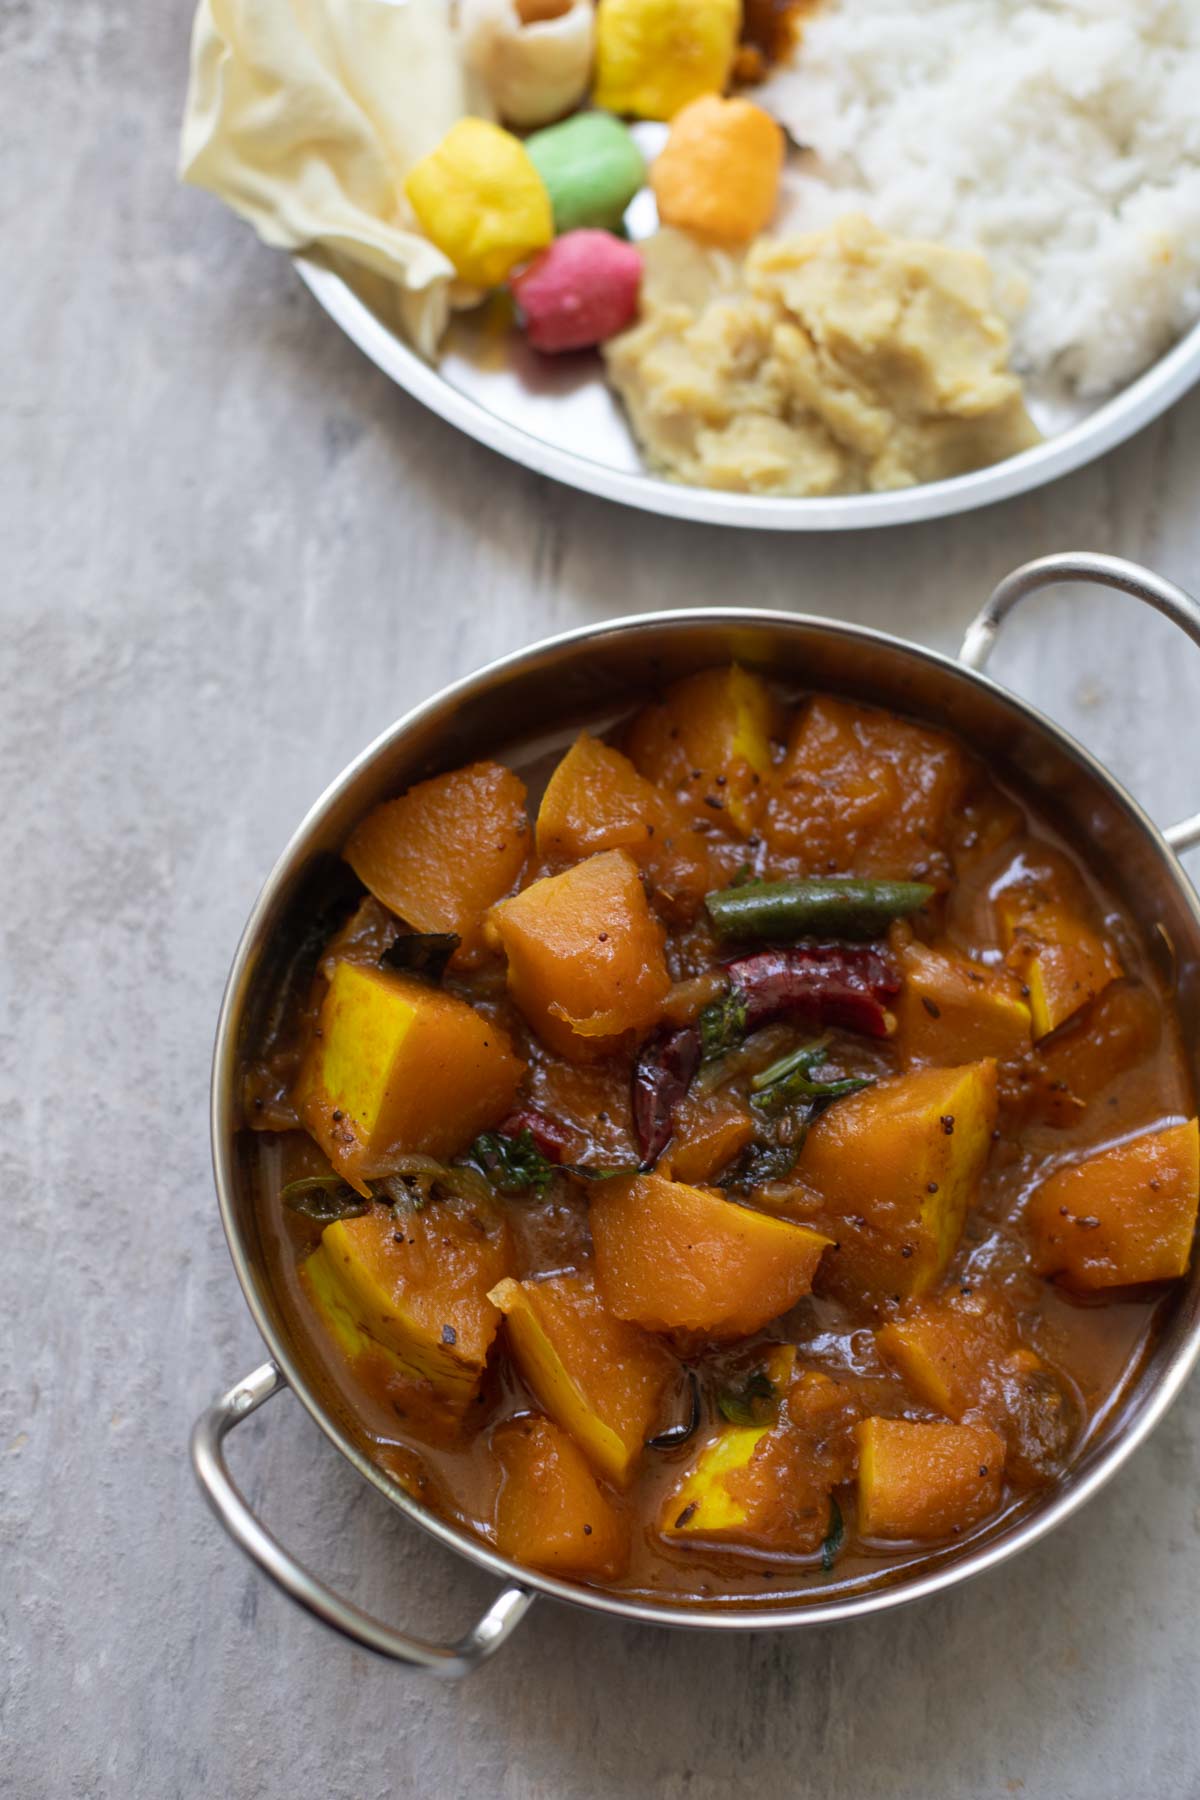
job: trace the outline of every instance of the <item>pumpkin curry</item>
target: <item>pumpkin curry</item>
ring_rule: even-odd
[[[316,955],[295,964],[245,1076],[246,1122],[255,1128],[264,1233],[320,1362],[374,1460],[412,1495],[519,1563],[566,1579],[669,1599],[778,1599],[951,1547],[1054,1482],[1135,1373],[1170,1288],[1189,1268],[1200,1178],[1195,1110],[1177,1023],[1149,951],[1120,905],[1038,814],[943,732],[840,697],[783,694],[750,670],[730,666],[687,677],[620,725],[515,769],[487,760],[422,781],[365,816],[344,845],[349,891],[340,916],[315,920]]]

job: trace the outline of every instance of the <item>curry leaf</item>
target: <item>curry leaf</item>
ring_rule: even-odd
[[[698,1429],[701,1421],[702,1411],[699,1382],[694,1370],[688,1369],[687,1376],[690,1392],[690,1405],[687,1419],[646,1440],[646,1449],[674,1449],[689,1441]]]
[[[468,1156],[485,1175],[494,1187],[504,1194],[516,1194],[531,1191],[539,1195],[543,1194],[556,1173],[556,1166],[540,1152],[529,1128],[525,1126],[514,1138],[495,1132],[482,1133],[474,1142]]]
[[[697,1022],[700,1029],[702,1061],[707,1064],[716,1060],[741,1043],[746,1033],[747,1017],[745,996],[736,988],[731,988],[722,996],[712,1002],[701,1011]]]
[[[827,1051],[822,1041],[801,1048],[780,1059],[755,1077],[751,1084],[753,1105],[766,1113],[777,1113],[798,1101],[806,1102],[808,1121],[834,1101],[862,1090],[872,1084],[871,1079],[850,1077],[834,1081],[822,1082],[812,1079],[812,1071],[827,1059]]]
[[[462,942],[461,937],[454,933],[405,933],[398,936],[379,958],[379,965],[440,981],[449,961]]]
[[[604,1166],[592,1166],[574,1163],[561,1165],[564,1172],[588,1182],[598,1182],[638,1173],[641,1165],[633,1162]]]
[[[821,1554],[822,1568],[825,1573],[832,1572],[845,1535],[844,1517],[836,1497],[831,1496],[830,1505],[830,1520],[828,1532],[822,1546]]]
[[[764,1142],[751,1145],[728,1173],[717,1184],[727,1191],[746,1193],[769,1182],[786,1180],[792,1172],[804,1138],[801,1134],[799,1141],[787,1145]]]
[[[751,1375],[741,1391],[727,1390],[719,1395],[717,1403],[722,1416],[731,1423],[741,1426],[759,1425],[769,1422],[774,1415],[777,1389],[764,1370],[759,1369]]]
[[[342,1178],[331,1173],[292,1180],[283,1187],[281,1197],[288,1208],[306,1217],[323,1224],[363,1215],[369,1211],[370,1201],[353,1190]]]

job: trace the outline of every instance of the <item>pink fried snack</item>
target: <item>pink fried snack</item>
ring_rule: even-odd
[[[520,309],[529,343],[540,352],[553,354],[593,347],[625,328],[636,317],[643,262],[638,249],[602,229],[579,228],[561,235],[509,284]]]

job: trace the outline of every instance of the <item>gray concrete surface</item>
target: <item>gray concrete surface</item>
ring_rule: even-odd
[[[254,1575],[202,1508],[185,1459],[186,1429],[203,1404],[262,1357],[225,1254],[209,1177],[205,1110],[209,1043],[226,967],[255,889],[308,800],[377,729],[444,679],[549,630],[631,609],[715,599],[821,608],[949,648],[990,581],[1025,555],[1085,545],[1132,555],[1200,583],[1200,400],[1193,400],[1099,467],[989,514],[866,541],[752,539],[636,517],[544,484],[463,440],[394,390],[325,324],[283,261],[171,174],[188,20],[185,3],[42,8],[0,0],[6,276],[1,316],[3,927],[0,1123],[6,1226],[0,1264],[0,1792],[24,1800],[88,1796],[606,1800],[622,1796],[925,1800],[1199,1795],[1200,1388],[1195,1384],[1150,1445],[1085,1514],[1013,1567],[952,1596],[861,1627],[726,1642],[623,1628],[543,1605],[497,1661],[457,1691],[374,1664],[318,1629]],[[1198,804],[1196,653],[1127,606],[1067,594],[1025,618],[998,666],[1097,746],[1164,820]],[[431,1633],[456,1632],[480,1607],[490,1584],[404,1527],[284,1397],[242,1434],[234,1459],[252,1498],[288,1543],[368,1605]]]

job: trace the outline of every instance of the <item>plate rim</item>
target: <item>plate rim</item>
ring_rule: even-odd
[[[925,522],[985,507],[1041,487],[1097,459],[1158,418],[1200,379],[1200,320],[1146,371],[1080,423],[998,464],[957,477],[888,492],[826,497],[761,496],[688,486],[646,473],[617,470],[538,438],[461,392],[378,319],[341,275],[315,251],[303,251],[291,257],[298,274],[319,305],[359,350],[404,390],[451,425],[502,456],[559,483],[641,511],[697,523],[786,532],[836,532]]]

